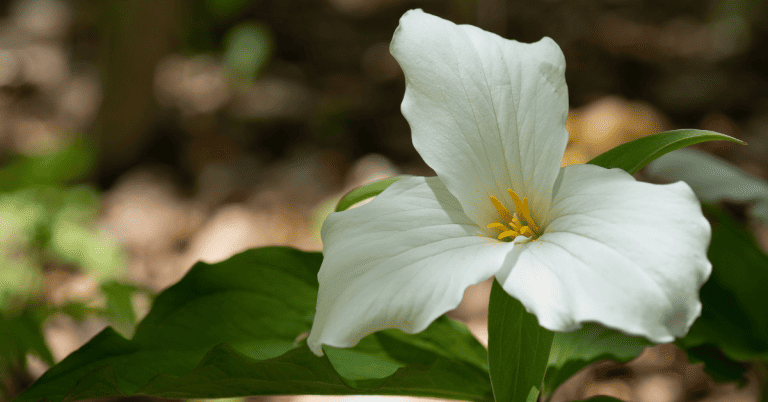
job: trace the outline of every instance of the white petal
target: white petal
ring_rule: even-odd
[[[728,200],[754,203],[748,210],[750,215],[768,225],[768,183],[750,175],[737,167],[725,161],[702,152],[689,149],[680,149],[663,156],[649,164],[646,171],[653,176],[659,177],[671,182],[681,180],[690,185],[693,190],[702,201],[709,202],[717,202],[721,200]]]
[[[364,336],[383,329],[397,328],[410,333],[422,331],[435,319],[459,304],[467,287],[485,280],[496,273],[513,244],[500,242],[486,236],[486,230],[479,228],[465,216],[457,201],[437,178],[409,177],[398,181],[365,206],[329,215],[322,228],[324,260],[318,275],[320,285],[316,313],[308,344],[315,354],[322,355],[321,344],[339,347],[352,347]]]
[[[402,17],[389,48],[403,69],[406,80],[406,91],[401,110],[411,126],[414,145],[420,154],[461,204],[468,216],[481,226],[497,220],[497,215],[488,196],[494,195],[510,208],[514,205],[506,190],[510,187],[521,196],[529,198],[534,219],[545,220],[551,198],[551,189],[558,172],[568,137],[565,126],[568,104],[567,89],[564,78],[565,60],[560,48],[548,37],[532,45],[505,39],[472,26],[460,26],[418,10],[411,10]]]
[[[700,313],[699,289],[709,276],[712,268],[706,254],[711,235],[711,229],[692,190],[684,183],[657,185],[635,181],[633,177],[619,169],[606,169],[591,165],[572,165],[562,169],[556,185],[551,214],[552,220],[538,240],[529,243],[516,252],[516,261],[510,256],[498,276],[506,291],[518,299],[538,318],[540,325],[552,330],[566,331],[578,328],[583,322],[593,321],[658,342],[667,342],[685,334]]]

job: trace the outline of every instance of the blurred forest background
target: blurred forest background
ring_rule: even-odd
[[[551,36],[565,51],[571,110],[567,124],[571,136],[563,164],[581,163],[623,142],[673,128],[698,128],[721,132],[749,142],[748,147],[718,141],[701,147],[764,179],[768,176],[768,6],[762,0],[681,0],[665,2],[642,0],[301,0],[90,1],[78,0],[14,0],[0,2],[0,400],[8,400],[108,324],[128,336],[151,303],[153,295],[179,280],[196,261],[218,262],[248,248],[278,244],[320,251],[319,226],[343,193],[359,185],[399,173],[433,175],[412,146],[409,128],[399,109],[404,91],[403,74],[387,48],[402,13],[416,7],[458,23],[468,23],[517,41],[530,42]],[[671,345],[654,347],[629,364],[604,363],[579,374],[554,396],[559,401],[601,393],[638,401],[752,401],[757,397],[754,373],[744,387],[715,383]],[[453,312],[484,342],[488,283],[470,289],[461,307]],[[759,238],[768,248],[768,229],[755,227]]]

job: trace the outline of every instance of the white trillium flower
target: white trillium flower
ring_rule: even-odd
[[[584,322],[594,322],[663,343],[685,334],[702,309],[697,293],[712,271],[706,253],[712,231],[691,188],[683,182],[661,186],[637,181],[623,170],[587,165],[559,166],[569,137],[565,128],[568,105],[564,55],[550,37],[529,45],[505,39],[472,26],[458,25],[415,9],[402,16],[390,48],[406,76],[406,91],[401,110],[411,126],[414,146],[438,177],[407,177],[397,181],[365,206],[329,215],[322,228],[324,260],[320,269],[317,310],[308,343],[314,354],[322,355],[322,346],[351,347],[368,334],[393,327],[409,333],[421,332],[435,319],[458,306],[467,287],[495,276],[506,292],[521,301],[546,329],[557,331],[577,330]]]

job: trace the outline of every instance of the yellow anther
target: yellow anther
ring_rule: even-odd
[[[515,214],[511,214],[507,208],[494,196],[490,196],[492,202],[499,215],[501,215],[503,223],[497,222],[491,223],[486,226],[490,229],[498,229],[502,231],[497,237],[499,240],[506,239],[510,240],[522,235],[531,238],[537,238],[540,234],[540,230],[531,217],[527,198],[521,199],[515,192],[510,189],[508,191],[514,202],[516,209]]]
[[[499,214],[502,218],[504,222],[512,222],[513,216],[506,207],[504,207],[501,203],[496,197],[491,195],[490,197],[493,204]]]
[[[529,210],[527,197],[525,197],[521,200],[519,196],[515,192],[508,188],[508,191],[514,202],[516,207],[516,212],[520,214],[524,219],[529,227],[534,231],[532,232],[538,233],[539,229],[534,222]]]
[[[509,230],[509,228],[501,223],[496,222],[487,225],[487,228],[495,228],[505,231]]]
[[[512,237],[513,238],[518,236],[520,234],[519,233],[513,230],[508,230],[510,231],[505,231],[498,235],[497,238],[500,240],[508,237]]]

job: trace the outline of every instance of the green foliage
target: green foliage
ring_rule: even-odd
[[[24,357],[29,353],[33,353],[39,357],[42,361],[48,364],[54,364],[52,355],[48,348],[43,335],[42,326],[43,321],[47,318],[48,312],[43,308],[39,306],[28,306],[16,313],[0,313],[0,356],[5,356],[6,361],[19,360],[23,361]],[[0,372],[4,368],[0,367]]]
[[[50,365],[54,363],[53,357],[45,340],[42,325],[49,313],[46,309],[38,305],[24,306],[22,310],[13,312],[0,312],[0,377],[10,375],[21,370],[26,370],[26,356],[30,354],[37,356],[44,362]],[[0,400],[4,397],[7,390],[0,389]]]
[[[688,335],[676,343],[686,350],[693,361],[704,361],[706,371],[716,379],[726,381],[741,380],[746,367],[739,362],[747,362],[756,359],[768,359],[768,317],[765,313],[765,308],[768,304],[768,295],[761,286],[768,282],[768,257],[747,229],[738,223],[720,208],[705,204],[704,209],[712,225],[712,240],[708,254],[713,265],[712,274],[699,293],[704,307],[701,315],[693,325]]]
[[[51,401],[140,394],[171,398],[203,398],[277,394],[373,394],[429,396],[484,401],[491,400],[490,383],[484,365],[484,350],[462,325],[442,317],[421,334],[411,335],[392,330],[374,334],[362,340],[358,348],[339,350],[326,347],[327,357],[320,358],[311,353],[302,340],[311,327],[317,294],[317,274],[322,258],[321,254],[275,247],[250,250],[215,265],[199,263],[179,282],[160,294],[148,315],[138,326],[132,340],[126,340],[110,327],[51,369],[16,401],[33,401],[44,397]]]
[[[358,384],[358,380],[368,380],[378,378],[385,378],[411,363],[430,365],[440,358],[460,361],[474,367],[480,373],[487,375],[488,367],[486,350],[471,334],[464,325],[444,316],[439,318],[424,331],[415,336],[393,329],[382,331],[363,339],[354,349],[324,347],[326,354],[334,367],[348,385],[354,388],[365,389]]]
[[[78,268],[101,279],[115,277],[123,265],[123,253],[117,242],[96,232],[94,228],[101,197],[93,187],[85,185],[69,186],[66,182],[84,177],[93,166],[95,149],[89,141],[77,139],[54,151],[42,154],[14,156],[0,168],[0,266],[0,376],[14,376],[25,369],[27,354],[36,355],[49,364],[54,364],[44,340],[42,327],[46,318],[55,313],[63,313],[81,319],[90,314],[107,314],[107,312],[81,303],[71,303],[55,308],[41,306],[34,296],[41,291],[43,282],[42,266],[68,265]]]
[[[124,284],[114,281],[108,281],[101,285],[102,292],[106,297],[106,314],[110,319],[115,329],[125,336],[131,336],[136,326],[136,315],[133,308],[132,297],[138,289],[132,285]]]
[[[130,341],[110,327],[42,376],[18,401],[48,400],[55,401],[114,396],[143,395],[170,398],[214,398],[277,394],[366,394],[427,396],[482,401],[536,401],[541,390],[545,398],[576,371],[600,359],[627,361],[638,355],[649,342],[592,324],[585,325],[580,331],[554,334],[538,326],[536,318],[494,282],[489,310],[489,353],[484,350],[463,325],[442,316],[420,334],[413,335],[390,329],[367,336],[354,348],[339,349],[325,346],[325,357],[314,356],[303,341],[311,328],[317,294],[317,275],[323,255],[278,247],[250,250],[218,264],[198,263],[180,282],[160,294],[146,318],[139,323]],[[768,282],[768,259],[746,232],[718,210],[706,210],[713,221],[713,240],[709,255],[715,268],[711,281],[701,290],[705,311],[688,336],[678,343],[694,358],[701,358],[716,378],[729,379],[742,372],[739,360],[765,357],[768,324],[759,312],[768,303],[756,284]],[[46,198],[37,193],[23,193],[25,202],[15,204],[13,216],[27,216],[13,226],[63,257],[84,265],[83,252],[64,236],[55,233],[92,215],[95,196],[82,189],[63,197],[55,210],[32,201]],[[711,139],[723,139],[721,135],[691,130],[663,134],[636,147],[612,150],[591,162],[635,172],[653,159],[680,146]],[[122,334],[130,335],[137,320],[130,300],[137,288],[108,281],[101,287],[107,298],[106,310],[96,312],[109,315]],[[343,210],[360,201],[375,196],[399,178],[391,178],[354,190],[342,198],[336,210]],[[60,308],[80,317],[95,312],[85,305],[73,304]],[[15,349],[45,354],[45,343],[34,341]],[[42,340],[39,320],[31,329],[39,334],[28,338]],[[608,397],[595,397],[593,401],[616,401]],[[711,351],[723,349],[725,359]]]
[[[640,354],[645,347],[654,345],[642,337],[626,335],[618,331],[606,328],[598,324],[586,324],[579,330],[565,333],[559,332],[555,334],[550,353],[542,394],[548,396],[564,382],[580,370],[593,363],[607,359],[619,362],[625,362],[631,360]]]
[[[53,152],[37,155],[17,156],[5,164],[0,171],[0,192],[6,192],[32,186],[45,186],[57,184],[80,178],[87,174],[95,164],[95,151],[92,144],[88,141],[82,140],[76,140],[66,146]]]
[[[273,44],[271,32],[265,25],[249,22],[237,25],[228,31],[225,41],[225,51],[223,61],[223,65],[232,81],[236,83],[245,83],[253,81],[259,72],[265,67],[271,56]]]
[[[768,354],[768,317],[763,313],[768,299],[758,284],[768,282],[768,258],[746,228],[740,226],[719,209],[704,204],[705,210],[712,225],[713,234],[708,256],[713,265],[712,275],[699,292],[704,309],[686,337],[675,342],[686,351],[692,362],[703,361],[708,374],[718,381],[737,381],[742,382],[746,367],[742,362],[757,358],[765,359]],[[736,142],[740,141],[721,134],[697,130],[677,130],[639,139],[615,148],[593,159],[590,163],[605,167],[619,167],[633,174],[655,159],[676,149],[699,142],[722,139]],[[625,360],[633,358],[631,349],[626,349],[627,353],[623,356],[613,356],[612,359]],[[567,362],[574,369],[585,362]],[[706,178],[697,175],[697,180],[706,182]]]
[[[546,398],[560,385],[579,370],[594,362],[605,359],[628,361],[640,354],[651,343],[640,337],[629,336],[596,324],[589,324],[577,331],[569,333],[557,333],[551,343],[551,350],[546,352],[541,348],[544,332],[537,332],[535,317],[530,327],[518,334],[500,336],[499,320],[504,320],[503,316],[492,317],[489,313],[489,358],[491,362],[491,377],[498,400],[525,401],[525,395],[531,387],[540,384],[546,370],[542,392]],[[608,168],[620,168],[632,174],[660,156],[679,148],[701,142],[715,140],[741,141],[722,134],[699,130],[675,130],[642,138],[622,145],[606,152],[593,159],[589,163]],[[517,382],[521,381],[520,375],[514,375],[521,361],[529,365],[524,372],[527,377],[523,386],[504,381],[500,388],[494,374],[499,371],[502,378],[514,378]],[[502,303],[503,291],[495,282],[494,289],[498,296],[492,295],[490,311],[494,311],[494,303]],[[515,314],[526,314],[521,304],[516,302]],[[508,349],[503,357],[498,356],[501,352],[494,352],[495,347]],[[503,302],[511,307],[514,299],[510,299]],[[519,341],[522,336],[533,337],[523,342]],[[510,339],[516,339],[516,346],[510,346]],[[498,341],[491,338],[499,330]],[[496,390],[508,390],[501,394]],[[541,366],[548,358],[549,362]]]
[[[16,156],[0,168],[0,224],[0,310],[13,298],[24,298],[40,287],[42,280],[41,267],[48,263],[72,264],[101,278],[114,276],[123,265],[122,251],[116,241],[96,233],[92,226],[96,218],[100,201],[98,192],[92,186],[65,186],[65,182],[83,177],[93,166],[95,158],[93,146],[88,140],[76,139],[67,145],[48,153],[38,155]]]
[[[62,305],[51,308],[52,313],[59,313],[70,317],[76,321],[81,321],[90,316],[102,316],[107,314],[101,309],[89,306],[82,302],[71,301]]]
[[[494,280],[490,298],[488,323],[489,341],[488,353],[491,379],[494,395],[497,401],[522,402],[533,400],[538,396],[546,368],[554,333],[539,326],[535,316],[527,312],[521,303],[507,294],[498,282]]]
[[[100,278],[115,277],[123,265],[123,252],[116,240],[98,234],[92,227],[97,214],[99,199],[96,190],[89,186],[62,187],[58,186],[35,186],[0,194],[0,218],[4,223],[0,228],[0,309],[12,298],[30,294],[42,284],[41,266],[50,262],[74,265]]]
[[[674,150],[698,143],[716,140],[726,140],[744,144],[742,141],[726,135],[709,131],[690,129],[681,129],[656,134],[641,138],[618,146],[592,159],[587,163],[609,168],[619,167],[631,174],[635,173],[655,159]]]

